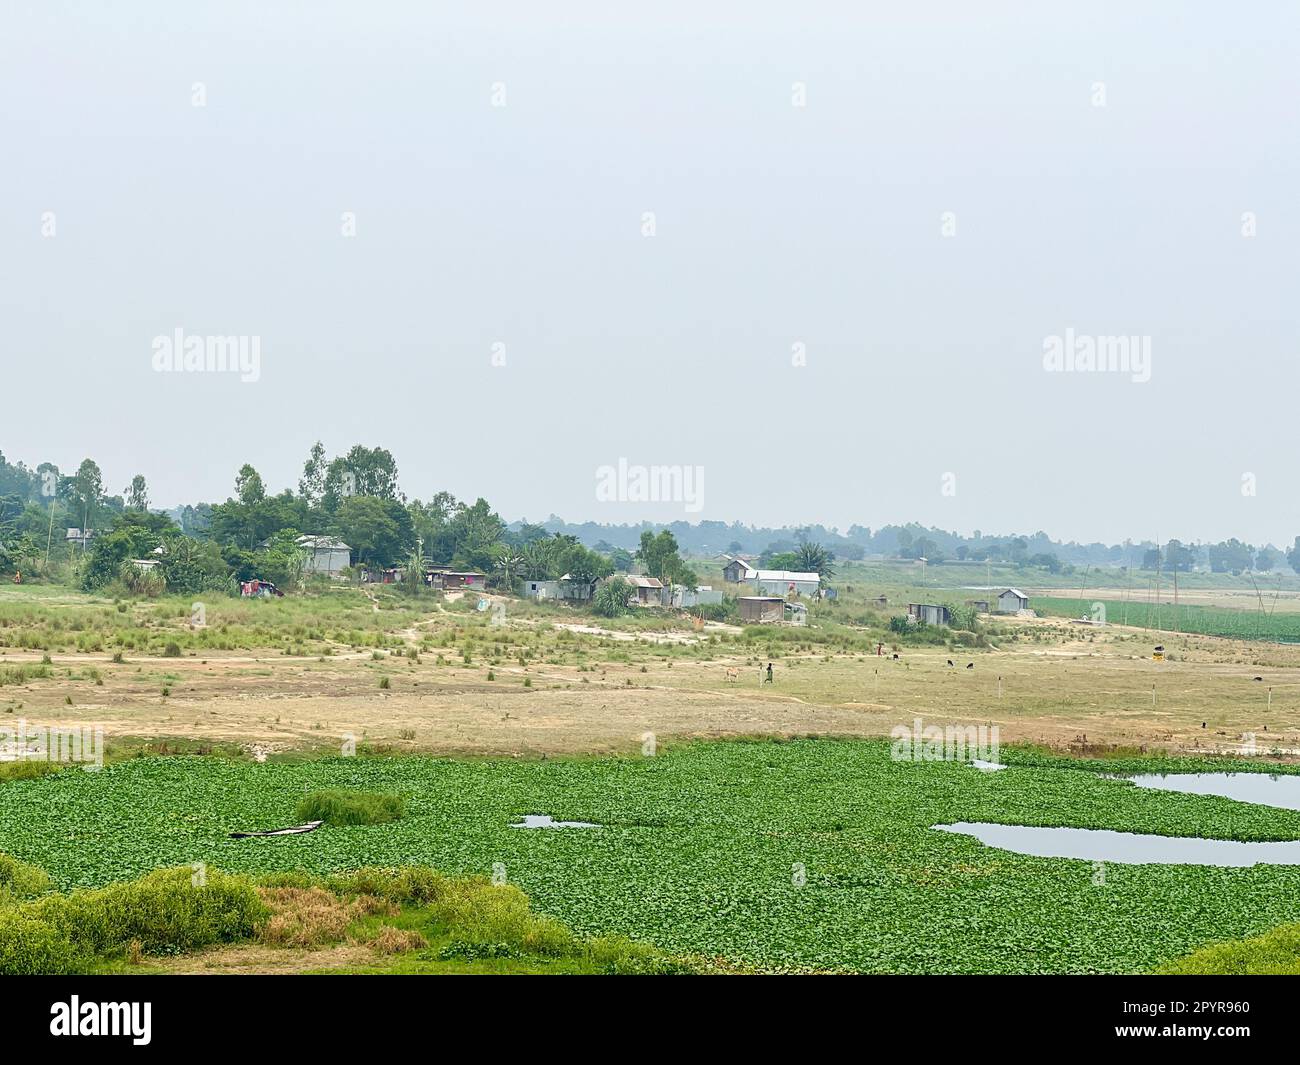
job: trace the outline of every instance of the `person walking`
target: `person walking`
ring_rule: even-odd
[[[773,683],[773,666],[771,662],[768,662],[766,669],[766,673],[764,683],[770,684]]]

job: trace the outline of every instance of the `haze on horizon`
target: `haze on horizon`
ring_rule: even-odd
[[[314,440],[336,455],[357,442],[393,451],[407,496],[485,497],[507,520],[722,521],[771,526],[921,523],[960,532],[1047,532],[1059,540],[1224,539],[1288,546],[1300,530],[1294,434],[1300,163],[1300,10],[1270,9],[1268,26],[1212,3],[1090,4],[1068,12],[1020,2],[978,11],[952,1],[899,11],[895,5],[669,4],[636,15],[575,3],[561,16],[512,0],[479,12],[426,4],[10,5],[0,17],[0,142],[8,159],[0,208],[0,313],[3,317],[0,448],[11,462],[100,463],[110,493],[144,473],[155,507],[226,499],[245,461],[275,490],[295,484]],[[598,501],[596,469],[619,462],[704,468],[703,506]],[[260,338],[259,375],[155,371],[153,341],[174,332]],[[1149,343],[1149,381],[1131,372],[1046,370],[1044,347],[1066,334]]]

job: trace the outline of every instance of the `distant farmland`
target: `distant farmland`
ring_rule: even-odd
[[[1154,603],[1134,598],[1127,601],[1115,599],[1036,597],[1031,600],[1031,606],[1039,615],[1075,618],[1093,615],[1098,602],[1105,606],[1105,620],[1113,624],[1124,624],[1148,629],[1243,639],[1259,639],[1283,643],[1300,643],[1300,613],[1276,611],[1270,614],[1267,598],[1264,611],[1201,606],[1175,605],[1166,602]]]

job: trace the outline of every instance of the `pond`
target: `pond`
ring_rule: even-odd
[[[1300,811],[1300,775],[1287,775],[1256,773],[1206,773],[1202,774],[1151,774],[1116,778],[1128,780],[1138,786],[1201,795],[1215,795],[1240,801]]]
[[[932,826],[938,830],[971,836],[990,846],[1030,856],[1064,858],[1132,864],[1174,864],[1246,867],[1258,864],[1300,865],[1300,841],[1270,842],[1246,842],[1132,833],[1109,830],[1005,825],[982,823],[959,822],[954,824]]]

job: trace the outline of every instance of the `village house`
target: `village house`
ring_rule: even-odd
[[[724,555],[728,562],[723,568],[724,579],[731,583],[741,583],[753,579],[759,572],[749,562],[742,558]]]
[[[908,617],[912,621],[929,625],[949,625],[951,618],[950,609],[944,605],[912,603],[908,605]]]
[[[785,602],[781,597],[771,596],[742,596],[737,599],[742,623],[774,623],[781,622],[784,616]]]
[[[94,539],[96,533],[94,529],[66,528],[65,541],[77,545],[81,546],[84,550],[89,542]]]
[[[320,535],[304,535],[297,538],[295,543],[306,552],[305,574],[324,573],[332,577],[336,577],[351,564],[351,547],[336,537]]]
[[[820,577],[818,573],[780,570],[757,570],[749,582],[758,594],[793,595],[799,596],[816,594],[820,585]]]
[[[443,590],[466,589],[485,590],[487,585],[487,575],[474,571],[455,571],[437,568],[430,568],[425,570],[425,581],[430,587]]]
[[[556,580],[528,580],[524,582],[524,594],[538,600],[573,601],[583,602],[591,600],[597,582],[581,580],[566,574]]]
[[[710,586],[700,586],[694,592],[682,586],[674,586],[671,590],[671,606],[678,608],[688,608],[701,605],[716,604],[723,602],[723,593],[719,590],[715,590]]]
[[[640,575],[623,575],[623,579],[630,585],[633,593],[630,602],[635,605],[650,606],[663,606],[664,587],[661,581],[657,578]]]
[[[1022,592],[1015,588],[1007,588],[999,593],[997,597],[997,613],[1015,613],[1029,609],[1029,598]]]

